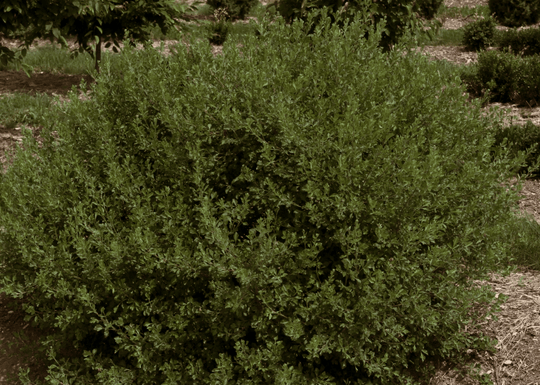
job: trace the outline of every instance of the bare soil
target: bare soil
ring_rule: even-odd
[[[507,277],[493,274],[488,281],[477,283],[481,285],[488,285],[497,293],[508,297],[496,319],[490,319],[475,327],[498,340],[497,350],[495,354],[479,353],[471,350],[467,352],[471,362],[480,365],[480,374],[485,374],[497,385],[529,385],[540,384],[540,272],[523,268]],[[43,355],[39,350],[39,341],[47,334],[24,321],[24,315],[20,310],[20,302],[0,294],[0,384],[21,383],[16,379],[19,370],[29,368],[34,375],[41,379],[45,378],[47,365]],[[45,73],[35,73],[29,79],[24,72],[0,71],[0,96],[17,92],[40,93],[63,96],[74,86],[78,86],[83,77],[88,85],[94,81],[88,76]],[[519,205],[521,211],[531,216],[540,224],[540,180],[526,180],[523,184],[522,196]],[[423,53],[436,60],[447,60],[464,65],[474,63],[477,59],[476,53],[468,52],[461,47],[425,47]],[[5,151],[11,151],[22,138],[22,130],[31,129],[35,136],[39,138],[40,127],[20,127],[8,128],[0,125],[0,162],[6,167]],[[430,382],[430,385],[461,385],[478,384],[479,382],[461,374],[459,368],[442,366]],[[540,107],[530,108],[499,104],[514,121],[522,123],[529,119],[540,125]],[[487,5],[487,0],[445,0],[445,6],[466,6]],[[458,28],[472,20],[460,19],[444,19],[445,28]],[[214,47],[214,54],[219,54],[222,47]],[[39,46],[49,42],[37,42]],[[178,42],[166,42],[172,44]]]

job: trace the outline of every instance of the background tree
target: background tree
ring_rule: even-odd
[[[183,23],[178,24],[178,19],[185,19],[186,11],[195,9],[197,2],[189,6],[184,3],[180,4],[173,0],[39,0],[6,0],[0,7],[0,34],[21,40],[22,50],[14,51],[0,44],[0,58],[3,63],[20,60],[25,54],[28,47],[35,39],[42,38],[57,42],[67,48],[66,37],[75,37],[78,48],[77,52],[88,52],[95,61],[95,67],[98,72],[103,42],[107,48],[113,43],[113,49],[116,53],[120,42],[128,38],[133,43],[147,41],[150,37],[152,28],[158,26],[164,35],[174,28],[187,26]]]

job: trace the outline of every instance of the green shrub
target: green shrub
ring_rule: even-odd
[[[223,45],[226,40],[230,30],[231,24],[228,20],[229,16],[225,9],[219,9],[214,12],[214,14],[216,21],[210,25],[210,35],[209,40],[211,44],[219,45]]]
[[[532,173],[538,173],[538,169],[535,168],[537,163],[540,161],[540,126],[534,125],[530,120],[524,126],[519,124],[508,127],[500,127],[496,132],[494,145],[499,146],[505,143],[509,148],[512,155],[517,156],[521,152],[527,152],[527,156],[524,163],[517,172],[522,173],[527,173],[530,167]]]
[[[536,24],[540,18],[540,0],[489,0],[488,4],[490,11],[502,25],[510,27],[519,27],[529,25]]]
[[[296,18],[306,20],[310,11],[323,9],[325,7],[332,11],[331,17],[332,23],[337,22],[338,25],[342,25],[344,19],[350,20],[355,14],[359,13],[363,15],[368,14],[370,19],[365,20],[376,27],[382,28],[383,32],[380,44],[385,50],[389,50],[400,41],[407,31],[418,32],[422,31],[422,22],[418,20],[415,11],[418,11],[418,6],[414,0],[399,1],[383,0],[376,2],[369,0],[351,0],[346,2],[343,0],[314,0],[310,1],[298,0],[276,0],[268,9],[275,9],[289,24]],[[309,34],[313,33],[317,23],[314,23],[312,27],[308,32]],[[339,14],[341,17],[334,17],[333,14]],[[360,36],[357,38],[364,38],[367,36]]]
[[[397,50],[383,55],[378,45],[381,36],[358,17],[340,29],[324,16],[313,35],[304,34],[310,23],[263,20],[260,37],[247,36],[239,53],[234,37],[225,43],[222,56],[213,57],[208,41],[192,41],[167,57],[150,48],[138,51],[127,47],[114,73],[104,62],[90,101],[72,94],[69,102],[50,112],[42,147],[28,136],[12,165],[0,179],[0,288],[11,296],[24,298],[28,318],[58,331],[46,343],[54,363],[49,370],[50,383],[105,384],[344,384],[386,384],[415,383],[433,373],[433,361],[458,359],[466,349],[491,350],[492,342],[486,335],[463,333],[464,325],[481,321],[503,301],[472,282],[508,262],[506,239],[500,236],[511,217],[517,194],[500,186],[523,159],[512,160],[502,150],[491,159],[492,137],[487,129],[494,122],[483,116],[479,104],[468,105],[457,80],[421,55]],[[58,354],[64,346],[75,349],[69,359]],[[367,31],[370,39],[357,39]]]
[[[443,3],[443,0],[416,0],[415,4],[418,8],[419,12],[421,16],[427,19],[433,19],[437,13]]]
[[[512,29],[499,34],[498,40],[498,44],[501,48],[509,50],[513,53],[525,56],[529,56],[537,54],[540,54],[540,29],[536,28],[530,28],[521,30]]]
[[[468,91],[475,96],[487,96],[490,102],[510,102],[522,105],[534,105],[540,101],[540,56],[537,55],[525,58],[517,57],[509,52],[491,51],[486,51],[479,54],[477,64],[463,70],[462,81],[467,84]]]
[[[490,17],[486,18],[481,18],[473,22],[468,24],[464,27],[463,44],[468,49],[477,51],[485,49],[493,44],[496,31],[496,22]]]
[[[221,9],[225,9],[228,15],[231,20],[237,20],[239,19],[244,20],[249,13],[252,8],[256,6],[260,2],[257,0],[207,0],[207,4],[214,8],[214,10]]]

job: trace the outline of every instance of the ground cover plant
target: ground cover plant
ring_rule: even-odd
[[[483,302],[491,312],[497,305],[492,294],[473,286],[470,280],[508,263],[507,246],[499,234],[509,225],[517,195],[500,185],[525,158],[508,159],[503,147],[492,159],[493,137],[486,128],[497,123],[481,114],[478,102],[471,109],[459,84],[438,72],[438,66],[419,54],[381,53],[379,35],[361,18],[341,31],[324,17],[312,35],[306,35],[312,25],[298,21],[287,27],[283,20],[258,26],[259,36],[244,40],[241,55],[234,39],[225,43],[223,56],[213,58],[208,42],[194,42],[168,58],[153,50],[124,52],[114,72],[104,68],[89,100],[79,100],[75,95],[50,116],[41,147],[29,137],[0,181],[0,221],[6,224],[0,234],[3,290],[13,296],[33,299],[24,307],[36,322],[62,330],[47,340],[51,356],[63,346],[73,344],[79,355],[51,366],[50,379],[61,382],[102,383],[248,382],[253,383],[404,383],[430,374],[435,359],[457,359],[467,348],[490,349],[489,338],[459,331],[466,321],[478,321],[487,315],[472,306]],[[369,40],[356,38],[369,31]]]

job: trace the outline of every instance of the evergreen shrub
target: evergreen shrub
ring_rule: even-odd
[[[251,10],[255,6],[260,2],[257,0],[208,0],[205,2],[215,9],[225,9],[227,12],[230,20],[244,20]]]
[[[470,93],[475,96],[485,96],[492,102],[510,102],[522,105],[536,105],[540,100],[540,55],[522,58],[511,53],[493,50],[479,53],[478,59],[478,63],[465,69],[461,75],[463,82],[467,84],[467,88]]]
[[[468,24],[464,27],[463,40],[463,45],[468,49],[476,51],[483,50],[490,46],[494,43],[494,39],[496,32],[496,22],[490,17],[486,18],[481,18],[473,22]]]
[[[222,56],[213,57],[208,41],[192,41],[167,57],[152,48],[137,51],[127,47],[113,72],[105,60],[90,100],[80,100],[75,94],[50,112],[41,145],[28,136],[10,168],[0,178],[0,288],[11,297],[24,298],[27,318],[58,331],[45,341],[52,364],[48,379],[53,383],[102,384],[386,384],[415,383],[432,374],[435,361],[459,359],[467,349],[491,350],[493,342],[481,333],[465,333],[463,328],[493,313],[503,300],[472,281],[510,262],[503,232],[518,194],[501,186],[521,159],[513,160],[502,150],[491,156],[492,137],[486,128],[495,123],[482,115],[479,104],[468,105],[457,77],[450,81],[424,56],[399,49],[384,55],[378,46],[381,37],[358,16],[340,30],[323,14],[314,34],[306,35],[314,20],[286,25],[281,17],[274,24],[267,18],[258,27],[262,35],[244,37],[240,53],[236,35],[225,43]],[[69,358],[59,355],[63,348],[73,348]],[[370,39],[357,39],[368,30]]]
[[[490,11],[502,25],[510,27],[519,27],[529,25],[536,24],[540,18],[540,0],[489,0],[488,4]]]
[[[537,54],[540,54],[540,29],[536,28],[530,28],[521,30],[514,29],[506,31],[498,36],[498,45],[503,49],[511,51],[512,53],[524,56],[529,56]]]
[[[495,134],[495,146],[499,146],[503,144],[507,145],[514,156],[518,156],[520,151],[527,154],[525,162],[519,169],[519,173],[527,173],[530,167],[532,173],[538,173],[536,166],[540,159],[540,127],[529,121],[524,125],[516,124],[506,127],[499,127]]]

